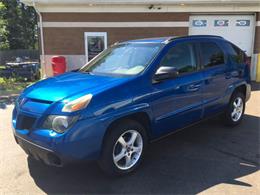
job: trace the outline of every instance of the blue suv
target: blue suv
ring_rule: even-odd
[[[29,155],[50,165],[61,166],[74,162],[88,160],[97,160],[103,170],[114,175],[121,175],[134,171],[141,161],[148,143],[163,136],[174,132],[204,119],[218,115],[222,116],[225,123],[231,126],[239,124],[243,117],[246,102],[249,98],[251,90],[250,81],[250,69],[246,54],[232,43],[218,36],[201,35],[196,36],[157,38],[129,41],[115,44],[100,54],[79,70],[67,73],[40,81],[26,88],[17,100],[13,113],[12,122],[15,140]]]

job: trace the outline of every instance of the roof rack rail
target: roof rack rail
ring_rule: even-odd
[[[218,38],[225,39],[221,36],[215,35],[188,35],[186,36],[177,36],[169,37],[166,41],[165,39],[165,43],[169,43],[171,41],[181,38],[195,37],[199,37],[197,38],[202,37],[200,38],[206,37],[204,38],[208,37],[215,38],[213,37]]]
[[[222,36],[216,35],[190,35],[186,37],[210,37],[223,38]]]

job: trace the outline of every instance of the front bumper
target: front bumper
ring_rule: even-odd
[[[25,152],[34,158],[43,162],[48,165],[61,166],[72,163],[82,161],[94,160],[98,159],[101,151],[103,139],[106,130],[109,122],[98,118],[94,118],[82,119],[76,122],[72,128],[62,134],[57,133],[52,130],[39,128],[35,125],[32,126],[32,129],[18,129],[19,126],[16,122],[16,114],[13,114],[13,131],[16,141],[22,148]],[[35,118],[36,123],[41,119]],[[23,113],[24,116],[28,113]],[[22,110],[18,112],[21,114]]]
[[[30,156],[37,160],[41,161],[48,165],[57,166],[61,166],[65,165],[61,163],[65,162],[64,161],[52,151],[46,148],[42,147],[20,137],[14,135],[16,143],[20,145],[25,152]]]

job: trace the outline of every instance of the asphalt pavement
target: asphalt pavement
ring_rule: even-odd
[[[73,165],[63,168],[50,167],[43,164],[28,157],[20,147],[16,144],[12,134],[11,119],[12,105],[4,106],[0,108],[0,194],[94,194],[195,194],[199,193],[206,194],[260,194],[260,90],[259,86],[254,85],[251,99],[247,104],[245,116],[243,121],[239,126],[232,128],[224,126],[221,120],[217,118],[206,121],[177,133],[150,145],[148,149],[144,161],[139,169],[134,173],[125,177],[113,178],[106,176],[99,168],[95,162]]]

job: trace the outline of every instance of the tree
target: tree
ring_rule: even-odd
[[[2,37],[4,45],[2,48],[5,49],[37,49],[37,15],[34,8],[26,6],[18,0],[0,0],[1,8],[0,6],[1,11],[0,18],[0,37]]]
[[[0,2],[0,50],[4,50],[9,48],[9,43],[7,38],[8,34],[6,27],[7,23],[5,19],[4,21],[3,14],[5,11],[6,7]]]

